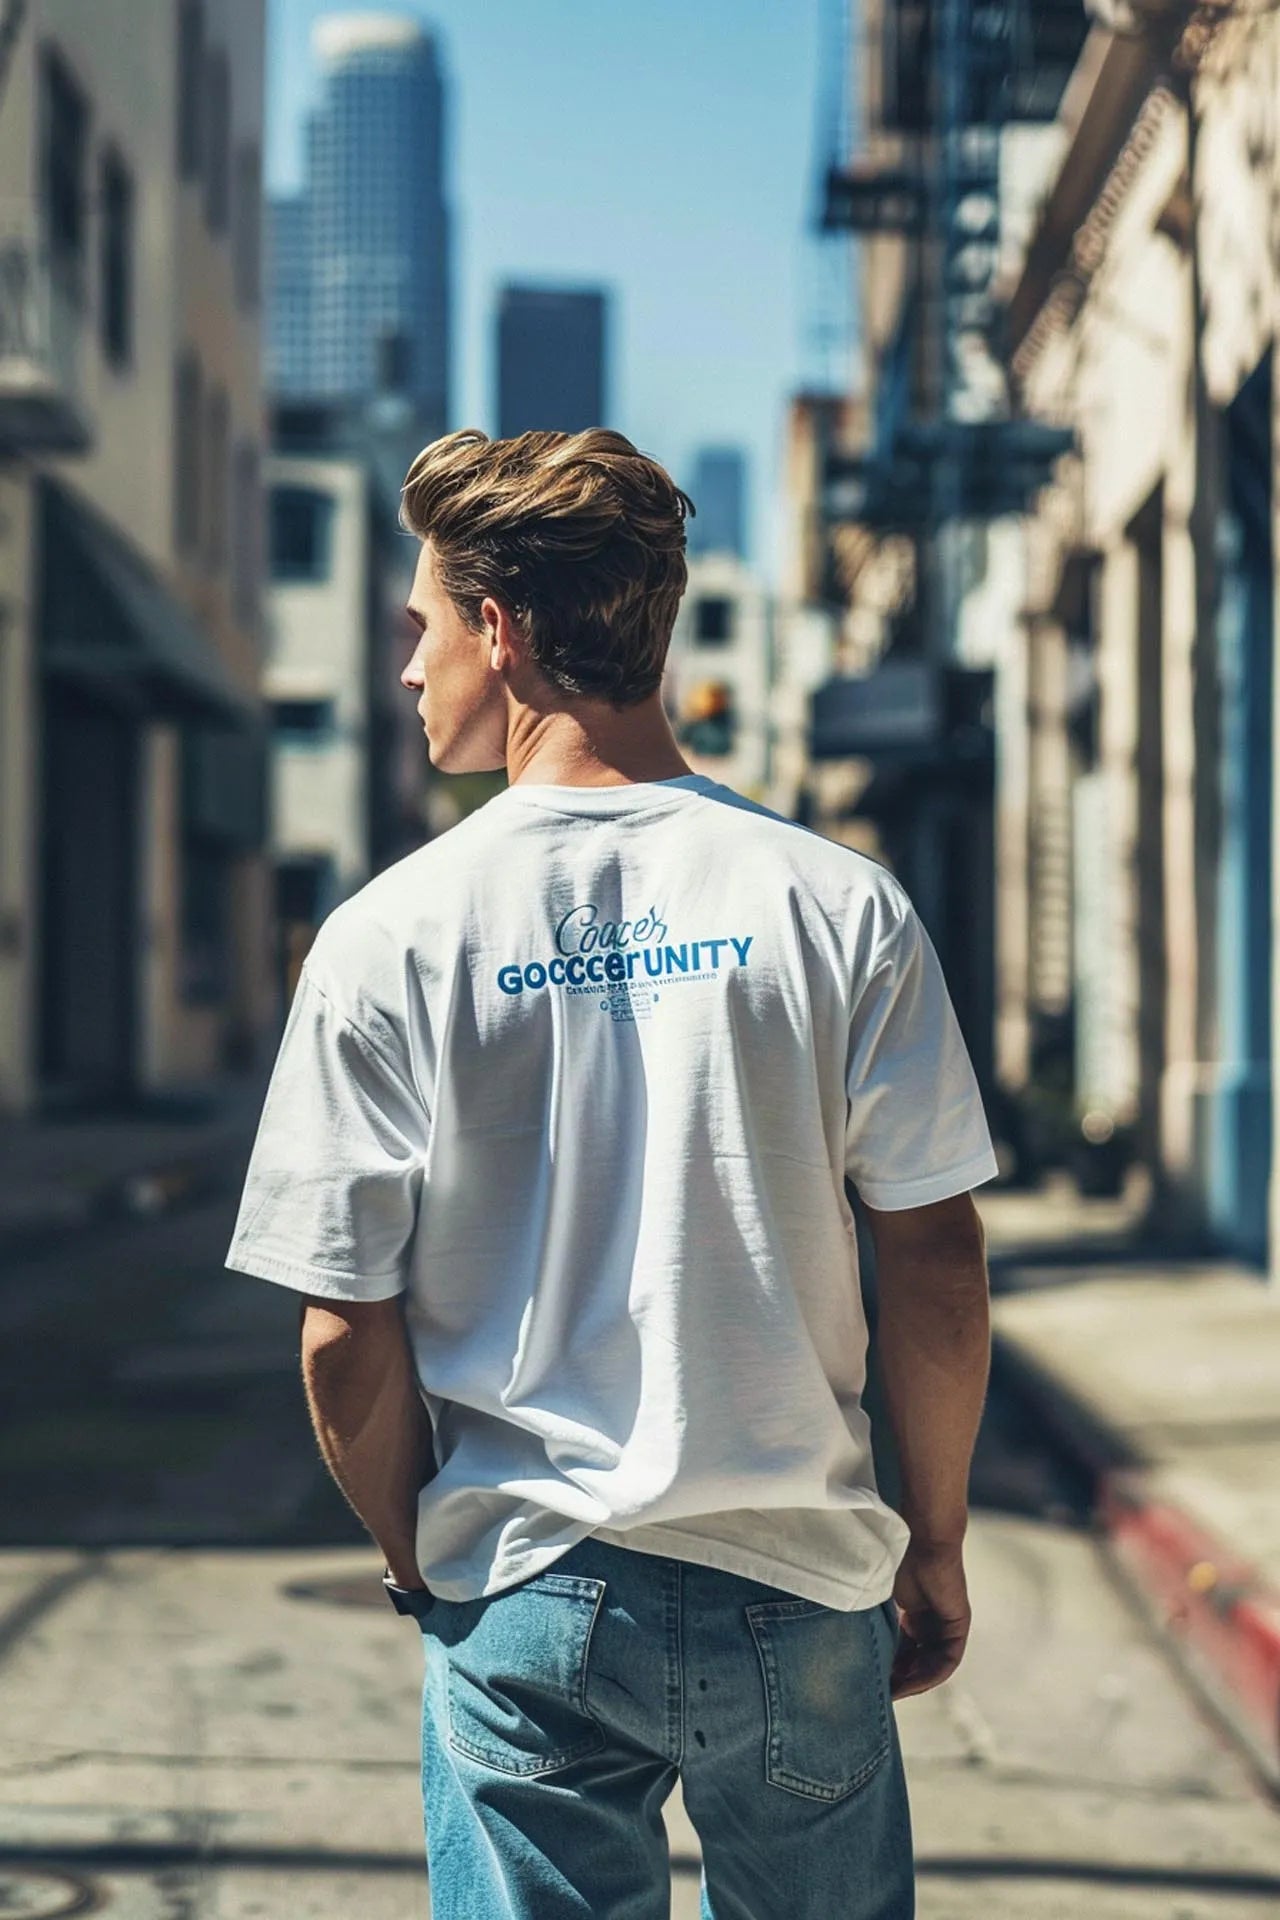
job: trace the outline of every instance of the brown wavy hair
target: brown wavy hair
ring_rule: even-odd
[[[489,595],[513,613],[528,636],[532,656],[543,674],[563,692],[626,707],[658,689],[679,602],[687,582],[684,521],[696,509],[662,466],[617,431],[593,427],[577,434],[535,430],[510,439],[492,439],[476,429],[458,430],[428,445],[414,460],[402,490],[400,520],[407,529],[432,545],[437,578],[468,626],[481,627],[480,604]]]

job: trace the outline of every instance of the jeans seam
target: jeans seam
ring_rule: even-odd
[[[662,1568],[664,1688],[666,1723],[665,1731],[667,1754],[678,1769],[683,1757],[682,1639],[680,1626],[681,1590],[679,1561],[669,1560]]]
[[[684,1676],[684,1647],[683,1624],[684,1603],[682,1563],[678,1559],[675,1563],[676,1571],[676,1612],[675,1616],[676,1636],[676,1676],[679,1733],[676,1766],[681,1767],[684,1761],[686,1729],[686,1710]]]

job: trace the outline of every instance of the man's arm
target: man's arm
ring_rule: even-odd
[[[301,1312],[302,1373],[315,1434],[331,1475],[384,1554],[393,1581],[405,1587],[422,1587],[415,1546],[418,1491],[431,1473],[433,1458],[430,1421],[418,1390],[399,1298],[356,1302],[304,1297]]]
[[[960,1662],[968,1636],[970,1616],[961,1549],[967,1525],[969,1472],[991,1367],[989,1297],[983,1229],[970,1195],[966,1194],[925,1206],[894,1211],[865,1209],[876,1252],[878,1313],[877,1348],[885,1401],[899,1457],[902,1513],[913,1535],[895,1584],[895,1598],[901,1610],[902,1639],[894,1667],[894,1697],[925,1691],[943,1682]]]

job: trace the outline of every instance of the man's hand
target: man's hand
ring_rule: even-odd
[[[891,1693],[894,1700],[933,1689],[947,1679],[959,1664],[966,1646],[971,1618],[960,1546],[932,1546],[911,1542],[897,1572],[893,1597],[900,1611],[900,1639],[891,1674]]]

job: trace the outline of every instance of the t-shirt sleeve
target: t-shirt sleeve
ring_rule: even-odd
[[[379,1300],[405,1291],[408,1247],[415,1227],[429,1125],[426,1111],[402,1070],[364,1032],[356,1028],[304,967],[295,991],[259,1123],[226,1266],[316,1295],[342,1300]]]
[[[994,1177],[998,1169],[975,1076],[931,940],[905,895],[899,895],[888,927],[876,947],[852,1013],[847,1076],[846,1172],[870,1207],[889,1211],[929,1204],[966,1191]]]

